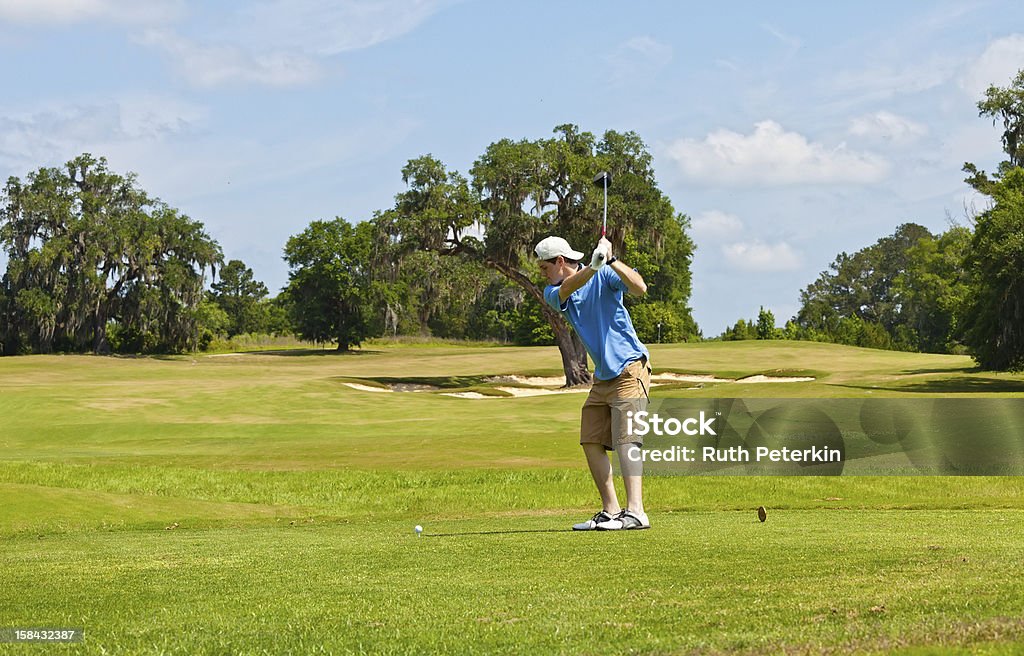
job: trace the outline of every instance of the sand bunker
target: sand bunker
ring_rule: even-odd
[[[390,385],[392,390],[398,392],[419,392],[434,391],[442,389],[433,385],[413,383],[396,383]]]
[[[589,392],[589,387],[562,388],[556,389],[521,388],[500,386],[495,388],[505,392],[513,396],[522,397],[570,393]]]
[[[807,382],[811,382],[816,379],[812,377],[771,377],[763,375],[755,375],[734,381],[738,383],[786,383]]]
[[[589,388],[583,387],[568,389],[554,389],[522,388],[499,386],[494,389],[504,392],[512,397],[528,397],[558,394],[589,392]],[[461,398],[483,399],[486,398],[508,398],[508,397],[493,395],[487,395],[476,392],[448,392],[440,395]]]
[[[559,387],[565,384],[565,376],[543,377],[532,377],[512,375],[506,376],[497,376],[486,379],[486,382],[519,385],[527,385],[545,387],[555,386]]]
[[[344,384],[350,387],[361,391],[378,392],[420,392],[435,391],[441,388],[432,385],[412,383],[396,383],[385,386],[375,386],[359,384],[360,383],[345,382]]]
[[[811,382],[816,379],[812,377],[789,377],[758,375],[737,379],[718,378],[711,375],[679,374],[670,373],[652,375],[651,380],[661,382],[685,382],[708,383],[785,383]]]
[[[354,383],[346,382],[345,385],[357,390],[371,392],[376,392],[389,393],[394,391],[393,389],[386,387],[381,387],[365,385]]]
[[[589,392],[589,387],[585,386],[570,388],[563,388],[565,380],[563,376],[547,377],[506,375],[487,378],[486,383],[507,383],[512,385],[497,385],[493,388],[509,396],[489,395],[474,391],[458,392],[442,392],[441,395],[459,398],[477,399],[542,396],[544,395]],[[789,377],[756,375],[738,379],[720,378],[712,375],[694,374],[661,373],[652,376],[651,388],[660,384],[681,382],[694,383],[794,383],[815,381],[814,377]],[[349,382],[343,384],[357,390],[371,392],[434,392],[442,389],[432,385],[412,383],[396,383],[385,386],[372,386]],[[529,385],[532,387],[518,387],[514,385]]]
[[[652,382],[697,382],[701,383],[714,382],[730,383],[735,382],[733,379],[719,378],[712,375],[688,374],[664,373],[662,374],[655,374],[651,376]]]

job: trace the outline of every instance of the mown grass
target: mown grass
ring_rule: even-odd
[[[98,528],[129,528],[146,519],[161,527],[175,521],[188,526],[211,526],[223,521],[242,526],[271,524],[278,519],[320,518],[326,521],[389,519],[421,520],[527,516],[536,512],[558,512],[567,517],[589,513],[595,500],[588,474],[579,467],[542,469],[491,468],[451,470],[363,470],[341,469],[284,471],[138,465],[39,463],[4,463],[0,469],[0,488],[11,501],[0,509],[0,527],[9,532],[41,534]],[[1017,477],[888,477],[650,477],[647,482],[647,502],[658,511],[749,511],[762,504],[772,509],[885,510],[964,509],[1024,509],[1024,479]]]
[[[342,382],[428,382],[449,389],[488,389],[487,377],[505,374],[556,375],[556,350],[435,344],[422,348],[379,344],[351,354],[304,352],[165,358],[32,357],[0,359],[0,626],[84,626],[87,642],[60,650],[87,653],[891,653],[1015,653],[1024,648],[1024,591],[1015,573],[1023,557],[1024,479],[1017,477],[907,478],[713,477],[648,478],[645,491],[655,530],[628,534],[573,534],[565,527],[594,511],[595,495],[575,440],[582,394],[472,400],[427,394],[354,391]],[[656,387],[655,396],[1024,396],[1023,377],[978,372],[968,358],[896,353],[826,345],[779,342],[654,346],[652,361],[657,369],[731,377],[813,370],[814,383],[721,385]],[[38,653],[39,645],[0,645],[0,652]],[[767,505],[770,519],[760,525],[752,510]],[[417,522],[427,528],[420,540],[410,530]]]
[[[1024,583],[1011,573],[1024,555],[1020,511],[922,511],[916,512],[782,511],[760,525],[751,513],[728,512],[661,514],[657,530],[627,534],[580,534],[565,530],[563,517],[533,516],[511,523],[505,519],[440,520],[426,524],[425,537],[415,538],[407,522],[300,523],[263,528],[78,533],[7,540],[4,589],[15,592],[0,603],[5,622],[15,625],[42,623],[85,627],[86,641],[79,651],[127,653],[670,653],[713,652],[786,653],[869,652],[924,645],[975,648],[986,642],[1005,653],[1024,644],[1019,609]]]

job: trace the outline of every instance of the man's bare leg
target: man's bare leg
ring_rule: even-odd
[[[625,486],[627,498],[627,510],[637,513],[644,513],[642,490],[642,471],[643,465],[642,461],[630,459],[628,450],[636,446],[631,443],[617,445],[616,452],[617,452]]]
[[[611,515],[618,513],[621,509],[618,502],[614,486],[613,474],[611,464],[604,446],[600,444],[584,443],[583,447],[591,474],[602,499],[603,510]]]

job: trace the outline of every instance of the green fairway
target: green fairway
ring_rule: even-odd
[[[990,477],[650,477],[645,488],[653,531],[580,534],[565,530],[595,510],[597,501],[576,440],[582,394],[472,399],[444,395],[462,390],[501,394],[492,375],[558,375],[556,349],[378,343],[351,354],[312,351],[162,358],[43,357],[0,358],[0,537],[4,545],[0,584],[0,626],[64,626],[85,628],[84,644],[62,647],[0,644],[0,653],[364,653],[951,653],[1017,653],[1024,649],[1024,589],[1016,573],[1024,559],[1024,478]],[[814,377],[809,383],[671,383],[654,389],[654,396],[733,397],[1024,396],[1024,377],[976,371],[967,357],[899,353],[811,343],[737,342],[655,346],[651,351],[655,372],[709,374],[734,379],[754,375]],[[423,392],[375,392],[351,388],[353,380],[371,387],[399,381],[433,385]],[[768,522],[758,523],[753,509],[767,506]]]
[[[914,512],[782,511],[761,525],[751,512],[661,513],[657,530],[632,534],[583,534],[566,531],[561,516],[428,522],[424,538],[414,538],[409,522],[307,524],[242,529],[105,532],[22,538],[8,542],[6,583],[19,602],[2,610],[7,624],[47,622],[87,627],[87,650],[133,653],[317,652],[404,652],[674,652],[700,648],[816,653],[819,648],[845,643],[859,650],[953,642],[969,646],[999,636],[1005,641],[1024,640],[1024,624],[1018,619],[1024,584],[1011,573],[1024,557],[1020,511],[920,511]],[[635,554],[628,578],[615,563],[616,555]]]

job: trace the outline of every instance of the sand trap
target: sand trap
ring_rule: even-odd
[[[479,392],[444,392],[440,395],[459,398],[478,399],[518,397],[528,397],[557,394],[589,392],[591,388],[584,386],[564,389],[564,377],[530,377],[509,375],[492,377],[486,380],[492,383],[510,383],[532,385],[537,387],[497,386],[493,389],[506,393],[508,397],[483,394]],[[794,383],[815,381],[814,377],[778,377],[762,375],[756,375],[736,380],[716,377],[712,375],[663,373],[651,376],[652,388],[664,383],[686,382],[693,383]],[[398,383],[387,386],[372,386],[349,382],[344,382],[350,388],[362,391],[383,393],[400,392],[433,392],[442,389],[433,385],[410,383]]]
[[[652,375],[651,380],[662,382],[718,382],[727,383],[736,382],[732,379],[718,378],[712,375],[685,374],[667,373]]]
[[[372,392],[376,392],[389,393],[394,391],[393,389],[385,387],[381,387],[371,386],[354,383],[346,382],[344,384],[354,389],[362,391]]]
[[[784,383],[811,382],[816,379],[812,377],[780,377],[761,375],[756,375],[736,380],[732,379],[720,378],[710,375],[664,373],[651,376],[651,381],[668,382],[726,383]]]
[[[397,383],[390,386],[393,391],[398,392],[418,392],[435,391],[441,389],[438,387],[433,385],[412,383]]]
[[[510,383],[516,385],[526,385],[546,387],[555,386],[560,387],[565,384],[565,376],[545,377],[531,377],[512,375],[506,376],[497,376],[486,379],[486,382],[493,383]]]
[[[772,377],[761,375],[755,375],[734,381],[738,383],[786,383],[807,382],[811,382],[816,379],[812,377]]]
[[[371,392],[420,392],[435,391],[441,388],[432,385],[411,383],[398,383],[386,386],[375,386],[365,385],[357,383],[345,382],[344,384],[354,389]]]
[[[524,397],[557,394],[589,392],[589,388],[585,387],[550,389],[524,388],[508,387],[502,386],[494,388],[506,392],[515,397]]]
[[[557,394],[588,392],[590,388],[556,389],[520,388],[512,387],[500,386],[493,389],[504,392],[511,397],[530,397]],[[440,395],[460,398],[479,399],[492,399],[509,398],[504,396],[491,395],[487,395],[477,392],[449,392]]]

